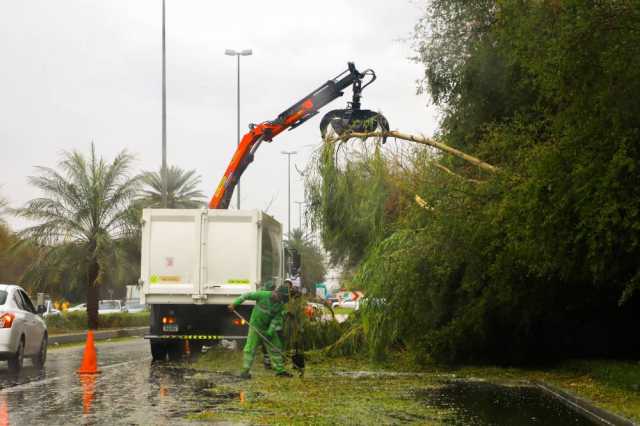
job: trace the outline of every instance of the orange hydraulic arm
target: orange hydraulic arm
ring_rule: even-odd
[[[225,172],[209,204],[210,209],[227,209],[236,184],[246,168],[253,160],[255,152],[263,141],[271,142],[273,138],[286,129],[292,130],[318,113],[319,109],[342,95],[345,88],[354,84],[354,98],[359,100],[360,90],[375,80],[375,75],[372,70],[368,70],[363,73],[358,72],[353,63],[348,63],[348,69],[333,79],[327,82],[282,113],[273,121],[268,121],[255,125],[251,125],[251,130],[243,136],[232,159]],[[372,77],[365,86],[361,86],[361,81],[366,74]]]

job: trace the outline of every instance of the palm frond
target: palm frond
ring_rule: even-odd
[[[201,179],[194,170],[186,171],[176,166],[169,166],[164,173],[167,181],[167,208],[198,208],[204,206],[205,195],[198,189]],[[148,171],[141,174],[141,180],[145,187],[141,195],[140,200],[146,207],[161,207],[163,202],[163,172],[162,169],[157,172]]]

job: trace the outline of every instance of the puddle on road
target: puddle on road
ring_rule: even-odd
[[[228,374],[199,373],[183,363],[152,363],[148,358],[119,364],[118,368],[103,369],[102,374],[79,376],[73,373],[43,380],[30,374],[11,380],[0,381],[7,387],[0,392],[0,424],[41,424],[44,418],[48,424],[150,424],[167,425],[191,423],[185,419],[190,414],[197,413],[204,409],[213,409],[233,399],[240,401],[248,397],[242,392],[229,392],[228,388],[224,391],[216,392],[216,386],[233,383],[239,380]],[[10,386],[17,382],[25,385]],[[9,422],[1,421],[5,415]]]
[[[537,387],[524,385],[508,386],[479,381],[454,381],[445,383],[443,386],[419,391],[415,395],[432,407],[446,410],[444,424],[457,425],[530,425],[563,426],[569,425],[582,426],[591,426],[597,424],[568,407],[557,399],[550,397]]]

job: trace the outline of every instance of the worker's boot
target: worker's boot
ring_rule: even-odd
[[[242,379],[251,379],[251,375],[249,371],[248,370],[244,370],[240,373],[239,377]]]
[[[263,357],[263,365],[266,370],[271,370],[272,368],[272,366],[270,358],[268,354],[264,354]]]
[[[290,373],[286,371],[281,371],[275,374],[277,375],[275,376],[279,377],[283,377],[290,378],[294,376]]]

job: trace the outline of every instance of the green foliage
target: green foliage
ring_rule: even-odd
[[[38,167],[39,176],[30,177],[30,183],[42,191],[44,196],[29,201],[25,206],[14,211],[19,216],[38,223],[18,233],[22,244],[32,244],[39,247],[37,259],[28,269],[22,279],[30,288],[45,289],[51,280],[65,282],[71,288],[85,288],[87,292],[87,304],[89,315],[89,329],[98,327],[97,306],[100,286],[110,282],[115,283],[131,282],[132,260],[128,248],[139,227],[131,221],[132,215],[130,206],[139,189],[139,178],[129,176],[132,157],[124,151],[118,154],[110,163],[98,157],[93,143],[88,158],[76,151],[63,153],[62,158],[58,165],[60,171],[47,167]]]
[[[320,349],[332,344],[337,341],[345,330],[345,326],[334,320],[330,321],[325,321],[321,320],[321,316],[315,315],[310,318],[305,312],[308,299],[302,296],[291,298],[287,306],[287,320],[285,321],[284,334],[287,349],[294,349],[307,350]]]
[[[349,146],[331,144],[327,143],[317,155],[313,168],[307,176],[306,186],[310,201],[309,212],[313,226],[321,228],[323,244],[330,254],[332,262],[350,266],[357,265],[365,254],[368,247],[379,238],[379,235],[384,234],[388,219],[386,210],[394,209],[392,205],[386,205],[389,184],[387,167],[377,144],[372,149],[363,143],[361,150],[349,150]]]
[[[30,264],[38,256],[38,252],[36,248],[30,245],[26,244],[16,247],[19,240],[17,236],[5,225],[0,222],[0,283],[17,283]]]
[[[640,87],[640,5],[634,2],[522,2],[509,0],[468,2],[432,0],[416,29],[416,48],[426,71],[423,85],[443,111],[439,138],[450,145],[459,147],[501,168],[497,176],[486,176],[460,161],[417,148],[399,161],[394,156],[350,154],[345,160],[337,155],[344,147],[327,146],[316,162],[317,177],[307,182],[314,199],[314,216],[334,260],[347,261],[358,269],[353,280],[375,301],[363,309],[362,325],[371,356],[380,357],[393,345],[403,345],[420,361],[526,363],[570,355],[639,356],[640,346],[626,333],[639,326],[640,236],[640,128],[638,123]],[[428,203],[423,207],[412,201],[415,194]],[[457,176],[442,173],[436,163],[453,171]]]
[[[45,318],[49,334],[58,334],[78,332],[86,330],[87,320],[87,315],[86,311],[75,311],[73,312],[65,312],[60,315],[53,316],[49,316]],[[145,326],[149,325],[149,312],[140,312],[138,313],[117,313],[100,315],[100,320],[101,328],[117,328]]]
[[[169,166],[166,171],[167,193],[167,204],[166,208],[176,209],[183,208],[200,208],[204,206],[204,194],[197,188],[200,183],[201,178],[197,176],[195,170],[186,171],[176,166]],[[142,181],[145,187],[139,200],[144,207],[154,207],[158,208],[163,207],[163,184],[162,169],[157,172],[146,171],[142,175]]]

